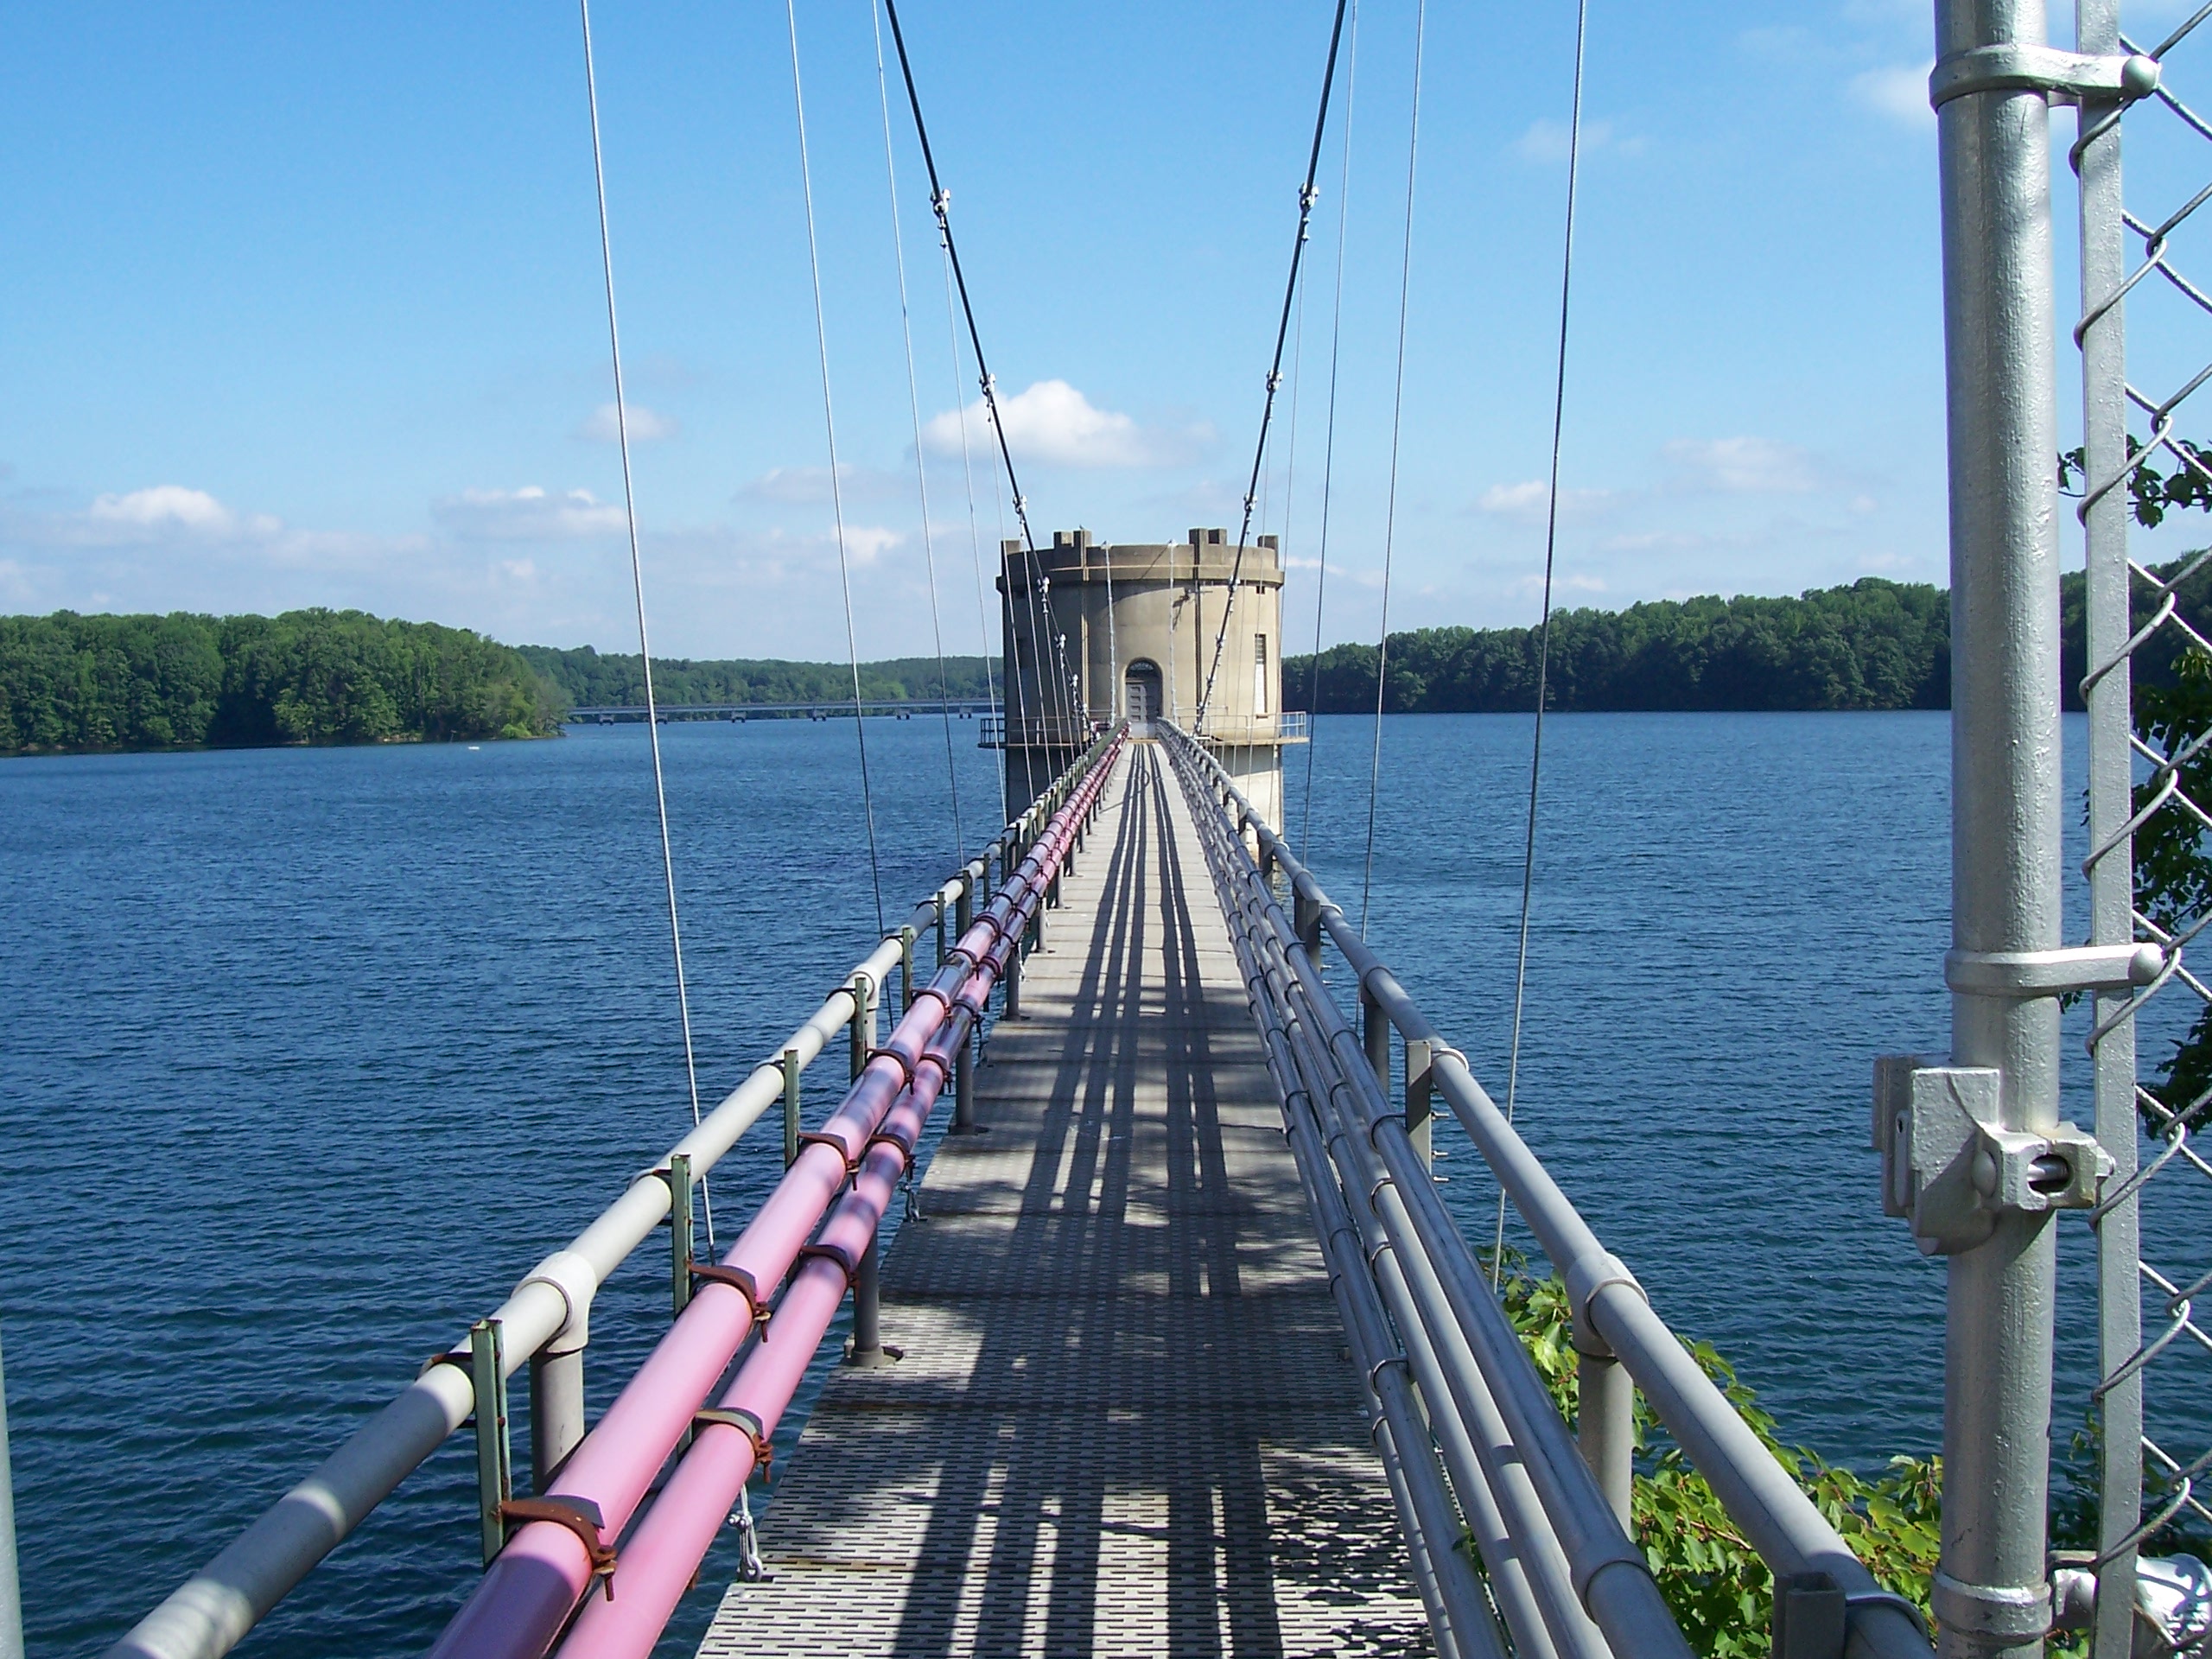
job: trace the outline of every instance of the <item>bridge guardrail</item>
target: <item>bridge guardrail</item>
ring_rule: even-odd
[[[1656,1313],[1628,1268],[1608,1252],[1448,1043],[1205,747],[1160,721],[1201,826],[1239,946],[1264,1033],[1271,1013],[1289,1034],[1295,1090],[1336,1172],[1308,1185],[1334,1185],[1362,1236],[1363,1253],[1403,1346],[1376,1364],[1405,1363],[1421,1382],[1435,1440],[1516,1645],[1579,1654],[1688,1652],[1673,1626],[1647,1573],[1624,1530],[1631,1475],[1633,1382],[1776,1576],[1779,1618],[1798,1609],[1800,1641],[1783,1644],[1792,1655],[1816,1656],[1820,1644],[1800,1645],[1809,1623],[1827,1621],[1836,1634],[1832,1652],[1861,1659],[1924,1659],[1932,1650],[1916,1608],[1880,1586]],[[1440,1093],[1568,1286],[1584,1401],[1576,1448],[1427,1173],[1427,1108]],[[1365,1033],[1356,1035],[1319,978],[1325,940],[1357,974]],[[1408,1100],[1395,1107],[1388,1096],[1392,1032],[1407,1046]],[[1290,884],[1295,916],[1286,916],[1268,882],[1279,867]]]
[[[583,1437],[582,1357],[588,1344],[589,1306],[600,1286],[660,1224],[671,1217],[671,1276],[679,1314],[690,1289],[692,1192],[724,1154],[773,1106],[783,1104],[786,1152],[797,1147],[799,1076],[842,1029],[852,1030],[852,1071],[857,1078],[868,1063],[878,996],[895,969],[902,971],[904,1001],[912,1001],[912,946],[926,930],[936,931],[940,967],[950,951],[945,930],[949,908],[964,933],[995,863],[1002,879],[1020,861],[1052,815],[1124,728],[1117,725],[1084,752],[974,860],[921,903],[787,1039],[777,1058],[765,1061],[567,1246],[543,1259],[462,1344],[433,1357],[411,1383],[108,1650],[105,1659],[214,1659],[229,1651],[455,1430],[477,1417],[480,1512],[487,1564],[505,1541],[500,1507],[512,1497],[505,1383],[526,1364],[532,1366],[533,1454],[542,1479]],[[957,1123],[969,1109],[968,1051],[959,1061]],[[1014,995],[1018,969],[1000,982]]]

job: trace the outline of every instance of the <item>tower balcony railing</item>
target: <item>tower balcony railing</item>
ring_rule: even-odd
[[[982,718],[978,746],[986,748],[1057,748],[1087,745],[1109,724],[1105,719],[1077,715],[989,714]],[[1290,711],[1273,717],[1236,714],[1219,718],[1209,715],[1198,734],[1203,742],[1232,747],[1267,744],[1300,744],[1311,741],[1310,716],[1306,711]]]
[[[1303,743],[1311,741],[1310,715],[1305,711],[1287,711],[1278,715],[1254,715],[1236,712],[1219,716],[1210,713],[1197,733],[1202,741],[1231,747],[1262,743]]]

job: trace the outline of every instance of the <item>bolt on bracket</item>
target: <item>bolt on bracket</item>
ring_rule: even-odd
[[[2094,1207],[2101,1182],[2113,1166],[2092,1135],[2063,1122],[2044,1132],[2005,1128],[1999,1117],[2001,1074],[1994,1068],[1926,1065],[1918,1056],[1885,1056],[1876,1061],[1872,1144],[1883,1158],[1884,1213],[1909,1220],[1922,1253],[1945,1255],[1970,1249],[1989,1238],[2000,1215]]]

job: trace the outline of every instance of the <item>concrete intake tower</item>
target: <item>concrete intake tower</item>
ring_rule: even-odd
[[[1006,719],[1002,737],[1007,799],[1031,799],[1082,752],[1095,730],[1125,715],[1141,738],[1161,717],[1205,741],[1256,810],[1279,828],[1281,817],[1281,748],[1307,740],[1305,716],[1282,715],[1281,603],[1283,574],[1277,537],[1262,536],[1239,551],[1223,530],[1193,528],[1185,542],[1103,544],[1085,530],[1055,531],[1052,545],[1031,553],[1019,539],[1002,542],[1001,576]]]

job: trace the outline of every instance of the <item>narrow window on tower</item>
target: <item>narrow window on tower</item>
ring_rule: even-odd
[[[1268,636],[1262,632],[1255,635],[1253,712],[1255,717],[1265,717],[1269,715],[1268,683]]]

